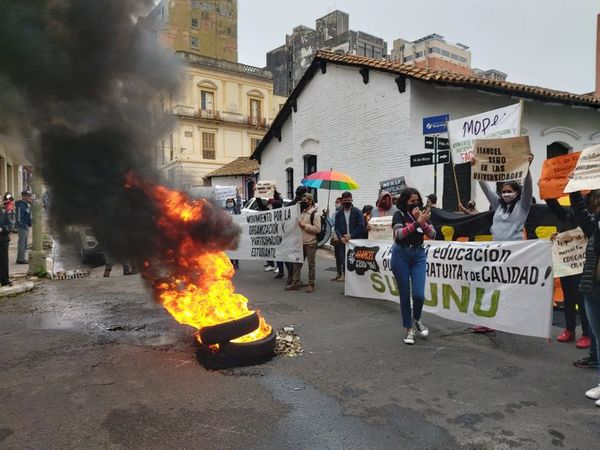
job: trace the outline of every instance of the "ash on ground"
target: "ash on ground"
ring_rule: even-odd
[[[304,351],[299,337],[296,333],[293,324],[288,326],[285,326],[276,332],[276,342],[275,353],[280,356],[295,357],[301,355]]]

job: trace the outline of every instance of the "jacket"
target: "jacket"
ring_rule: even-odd
[[[311,207],[300,213],[300,221],[306,226],[303,228],[301,228],[302,234],[302,241],[303,245],[312,244],[317,244],[317,235],[321,230],[321,217],[318,212],[315,205]],[[312,225],[311,222],[311,215],[314,210],[315,212]]]
[[[349,233],[352,239],[359,239],[363,237],[365,233],[366,227],[362,213],[357,207],[351,207],[349,220],[350,230],[348,231],[344,213],[344,209],[343,207],[336,213],[335,220],[335,232],[340,239],[345,235]]]
[[[393,216],[398,210],[393,203],[392,197],[390,193],[386,191],[381,191],[376,203],[376,207],[371,211],[371,217],[373,218],[380,217]],[[380,210],[379,206],[382,200],[388,196],[390,200],[390,209],[386,210]]]
[[[22,229],[27,229],[32,226],[32,222],[31,211],[29,203],[24,200],[19,200],[15,202],[16,218],[16,227]]]
[[[570,194],[571,206],[579,225],[588,239],[588,243],[586,249],[586,255],[579,290],[584,293],[591,293],[597,286],[598,282],[596,279],[596,267],[598,263],[600,245],[594,244],[600,241],[599,221],[598,223],[599,216],[590,213],[580,192],[575,192]]]
[[[10,234],[12,227],[8,214],[3,211],[5,210],[0,209],[0,242],[10,242]]]

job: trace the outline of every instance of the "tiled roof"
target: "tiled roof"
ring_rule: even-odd
[[[260,165],[256,160],[252,160],[248,157],[239,157],[231,162],[213,171],[206,175],[207,178],[229,176],[234,176],[251,175],[259,170]]]

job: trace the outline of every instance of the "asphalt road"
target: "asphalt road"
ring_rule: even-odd
[[[471,334],[467,325],[424,315],[432,335],[411,347],[404,345],[397,304],[342,296],[342,284],[330,282],[332,260],[328,254],[319,257],[317,289],[313,294],[283,291],[283,280],[273,280],[273,272],[265,273],[259,263],[242,262],[234,283],[275,328],[294,323],[306,352],[298,358],[278,357],[263,365],[210,372],[198,364],[189,328],[176,324],[162,307],[153,303],[150,292],[138,276],[122,276],[115,270],[110,279],[101,278],[102,266],[94,269],[91,278],[49,282],[29,294],[0,301],[0,448],[285,448],[304,449],[327,448],[597,448],[600,436],[600,410],[582,394],[599,380],[597,372],[573,367],[570,362],[586,353],[569,345],[501,333],[486,335]]]

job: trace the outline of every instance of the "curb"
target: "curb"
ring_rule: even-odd
[[[16,283],[11,286],[6,286],[0,287],[0,297],[8,297],[18,295],[33,290],[35,284],[31,281],[22,282]]]

